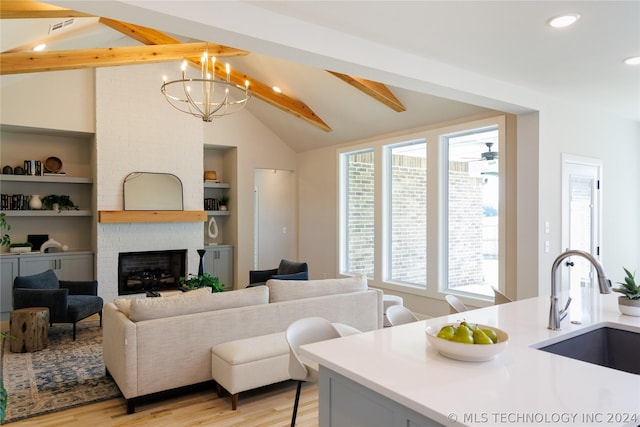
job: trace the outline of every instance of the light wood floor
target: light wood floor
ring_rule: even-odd
[[[217,397],[215,389],[192,392],[143,404],[136,408],[136,414],[126,415],[126,400],[119,398],[83,406],[8,424],[9,427],[27,426],[50,427],[93,427],[116,426],[178,427],[189,426],[244,427],[277,427],[290,425],[296,384],[293,380],[239,394],[238,410],[232,412],[229,396]],[[305,383],[302,389],[296,426],[301,427],[316,427],[318,423],[318,389],[316,383]]]

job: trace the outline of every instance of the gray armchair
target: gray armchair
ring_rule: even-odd
[[[279,268],[264,270],[250,270],[249,287],[264,285],[268,279],[295,280],[308,280],[308,264],[305,262],[296,262],[282,259],[278,267]]]
[[[73,340],[76,340],[76,322],[97,313],[100,318],[100,326],[102,326],[102,317],[103,301],[101,297],[97,296],[98,281],[59,281],[52,269],[45,272],[29,276],[19,276],[14,279],[13,292],[13,303],[14,309],[33,307],[48,307],[50,316],[50,323],[73,323]]]

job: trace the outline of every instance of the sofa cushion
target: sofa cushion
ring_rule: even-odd
[[[285,331],[276,333],[248,338],[222,343],[212,347],[212,353],[216,354],[230,366],[254,362],[255,361],[289,354],[289,346],[285,337]]]
[[[198,297],[207,294],[211,294],[212,290],[210,287],[205,287],[197,289],[187,292],[176,292],[162,297],[165,298],[185,298]],[[114,303],[118,309],[129,318],[131,301],[133,301],[133,298],[118,298],[114,300]]]
[[[301,281],[295,280],[284,280],[272,279],[267,282],[267,286],[269,289],[269,303],[294,300],[306,298],[367,290],[367,280],[365,275],[357,275],[348,278]]]
[[[201,295],[194,297],[154,298],[135,299],[131,300],[129,319],[135,322],[202,312],[269,303],[268,302],[268,290],[264,287],[257,287],[255,288],[249,288],[233,291]]]

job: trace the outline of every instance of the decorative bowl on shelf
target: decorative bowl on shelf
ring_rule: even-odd
[[[477,324],[477,327],[483,329],[487,328],[495,331],[498,339],[496,343],[492,344],[469,344],[452,341],[443,338],[439,338],[437,335],[441,328],[448,325],[457,326],[459,323],[449,323],[445,324],[428,326],[425,331],[430,344],[436,348],[441,355],[456,360],[474,362],[479,362],[492,360],[496,356],[505,350],[509,337],[505,331],[492,326]]]
[[[204,171],[204,180],[207,181],[217,182],[217,175],[216,171]]]
[[[62,162],[59,158],[51,156],[53,157],[47,157],[44,164],[46,173],[47,172],[53,173],[57,173],[61,170],[62,166]]]

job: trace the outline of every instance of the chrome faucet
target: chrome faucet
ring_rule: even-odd
[[[588,252],[577,250],[567,250],[559,255],[553,263],[551,271],[551,302],[548,328],[554,330],[561,330],[561,321],[565,318],[568,313],[568,309],[571,302],[571,297],[569,297],[563,309],[559,310],[558,299],[557,270],[564,259],[574,255],[581,256],[591,263],[596,270],[598,276],[598,280],[600,293],[605,294],[611,293],[612,283],[607,277],[603,267],[599,261]]]

